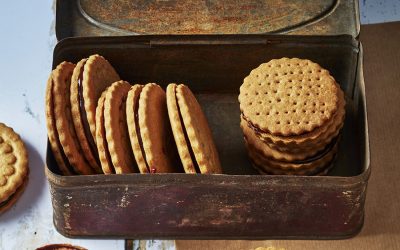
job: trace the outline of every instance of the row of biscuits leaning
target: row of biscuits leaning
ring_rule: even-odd
[[[187,86],[182,84],[169,84],[165,92],[158,84],[150,83],[143,85],[129,83],[120,79],[118,74],[108,61],[99,55],[93,55],[75,64],[68,62],[62,62],[52,72],[49,78],[46,90],[46,113],[49,142],[60,171],[63,175],[84,174],[164,173],[178,172],[216,174],[222,173],[221,167],[218,155],[207,120],[200,106],[195,97]]]

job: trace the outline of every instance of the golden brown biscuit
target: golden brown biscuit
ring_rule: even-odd
[[[99,55],[91,55],[87,60],[84,67],[83,77],[82,84],[82,94],[85,101],[84,106],[87,114],[87,118],[93,138],[95,137],[95,120],[96,108],[98,100],[105,89],[113,83],[121,79],[120,77],[108,61]]]
[[[126,112],[127,122],[132,151],[136,160],[140,173],[147,173],[151,172],[148,165],[145,157],[146,157],[143,146],[143,142],[141,137],[139,124],[138,117],[139,100],[141,92],[142,92],[143,86],[138,84],[134,84],[136,85],[132,86],[128,93],[126,104]]]
[[[53,74],[51,73],[47,83],[46,89],[45,106],[47,131],[50,145],[51,148],[59,169],[62,174],[67,176],[73,174],[74,172],[72,168],[69,164],[68,160],[65,155],[59,140],[58,132],[57,131],[54,111],[54,107],[52,90],[53,86]]]
[[[328,174],[330,170],[334,167],[334,164],[332,163],[326,166],[320,167],[322,168],[317,168],[310,171],[308,170],[294,172],[294,171],[281,170],[271,169],[269,172],[266,167],[261,167],[257,165],[257,164],[253,162],[252,165],[261,175],[292,175],[313,176],[323,176]]]
[[[81,145],[81,147],[85,157],[90,165],[97,173],[101,173],[101,169],[95,142],[95,108],[102,92],[114,82],[119,80],[119,76],[109,62],[101,56],[97,55],[93,55],[86,59],[82,59],[75,67],[72,77],[70,90],[71,94],[70,98],[71,102],[71,110],[76,133]]]
[[[181,172],[181,164],[179,160],[177,150],[173,142],[172,133],[168,118],[166,102],[166,94],[157,84],[149,83],[144,86],[140,94],[138,110],[138,122],[143,145],[143,150],[148,167],[151,173]]]
[[[28,178],[28,155],[24,144],[19,135],[14,132],[12,128],[8,127],[4,124],[0,122],[0,213],[9,208],[18,199],[24,188],[24,183],[26,183]]]
[[[98,101],[98,104],[96,110],[96,143],[98,151],[98,153],[102,169],[104,174],[111,174],[115,173],[107,143],[106,136],[104,120],[104,104],[106,93],[106,91],[104,91]]]
[[[72,120],[70,98],[70,90],[71,78],[75,65],[68,62],[62,62],[52,73],[53,84],[52,91],[54,110],[54,118],[60,143],[67,158],[70,164],[74,169],[75,172],[79,174],[92,174],[93,170],[87,162],[83,155],[79,141],[76,134]]]
[[[337,109],[338,95],[337,84],[328,71],[322,68],[317,64],[310,61],[296,58],[283,58],[271,60],[267,63],[262,64],[257,68],[251,71],[250,75],[245,78],[240,90],[239,100],[240,104],[240,108],[245,118],[252,123],[254,127],[269,134],[281,136],[291,136],[299,135],[310,132],[319,127],[323,126],[333,116]]]
[[[169,118],[171,125],[173,134],[177,147],[179,155],[186,173],[201,173],[189,141],[179,108],[177,100],[176,91],[177,84],[169,84],[167,87],[166,94],[167,106]]]
[[[218,152],[214,143],[213,137],[206,118],[202,110],[200,105],[193,94],[187,86],[183,84],[170,84],[167,88],[167,101],[168,111],[173,132],[180,156],[186,172],[190,173],[197,172],[205,174],[217,174],[222,173],[221,165],[219,159]]]
[[[274,169],[286,171],[300,171],[307,170],[307,171],[328,165],[333,159],[337,152],[338,148],[338,140],[334,144],[329,146],[326,150],[315,156],[310,159],[305,159],[302,161],[284,162],[268,158],[261,154],[256,150],[246,143],[247,148],[249,156],[258,166],[267,168],[269,170]]]
[[[23,182],[11,196],[6,200],[2,202],[0,202],[0,215],[5,212],[9,210],[17,201],[20,198],[27,186],[29,177],[27,176],[26,176],[24,181]]]
[[[259,139],[253,130],[247,126],[247,122],[242,119],[240,125],[242,129],[244,136],[245,140],[249,147],[259,152],[259,154],[265,157],[280,161],[288,162],[295,161],[303,160],[316,154],[319,151],[310,150],[306,150],[300,153],[291,153],[279,151],[276,147],[273,147]]]
[[[131,86],[127,81],[119,81],[114,83],[107,89],[104,104],[104,120],[108,149],[110,153],[113,166],[116,174],[130,173],[139,172],[136,162],[132,153],[127,125],[126,110],[126,99]]]
[[[323,149],[327,143],[329,143],[333,138],[337,136],[341,128],[342,128],[345,116],[345,100],[343,92],[338,85],[338,106],[337,110],[330,120],[326,122],[326,124],[308,133],[296,136],[289,136],[285,137],[281,136],[275,136],[267,133],[263,133],[255,130],[258,137],[262,140],[270,144],[275,145],[282,151],[291,151],[294,149],[314,149],[317,151]],[[247,124],[251,126],[250,122]]]
[[[35,249],[38,250],[87,250],[87,249],[82,247],[70,245],[71,244],[51,244]]]
[[[72,76],[71,80],[70,93],[71,111],[76,133],[80,143],[82,150],[87,161],[96,173],[101,173],[98,157],[98,154],[96,149],[96,145],[92,136],[88,122],[84,105],[85,101],[82,94],[83,88],[82,83],[83,79],[84,67],[86,63],[87,59],[81,59],[75,67]]]

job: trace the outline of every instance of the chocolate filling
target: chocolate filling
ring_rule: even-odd
[[[199,166],[197,162],[191,145],[188,136],[186,128],[183,121],[182,115],[180,111],[179,105],[176,94],[175,93],[175,97],[178,110],[180,123],[184,134],[185,141],[189,151],[196,173],[201,173]]]
[[[82,83],[83,81],[83,77],[84,67],[86,63],[84,63],[81,68],[78,80],[78,93],[79,109],[80,113],[81,123],[83,126],[84,130],[84,134],[89,145],[90,150],[96,161],[100,166],[100,162],[99,157],[97,152],[97,148],[90,130],[90,126],[89,126],[84,103],[83,92],[83,87]]]
[[[56,127],[52,129],[54,129],[57,135],[56,136],[57,144],[59,151],[61,154],[62,162],[63,160],[64,164],[72,174],[76,174],[73,167],[70,164],[59,141],[58,136],[58,132]],[[56,123],[55,119],[54,108],[54,102],[53,100],[54,96],[51,98],[52,102],[50,103],[51,107],[51,118],[53,121],[53,123],[54,127]],[[54,87],[54,82],[52,79],[52,88]],[[53,95],[53,93],[51,89],[51,95]],[[59,172],[62,173],[62,172],[63,171]]]
[[[142,156],[144,160],[146,167],[149,173],[156,173],[156,168],[152,168],[152,169],[149,168],[145,153],[143,145],[143,143],[140,131],[139,122],[139,117],[138,113],[139,105],[140,93],[139,96],[136,101],[134,113],[135,115],[135,128],[138,139],[139,144],[141,152],[142,152]]]

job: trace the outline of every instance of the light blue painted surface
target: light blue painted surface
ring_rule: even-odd
[[[0,121],[12,127],[20,134],[27,145],[29,151],[30,169],[30,178],[28,186],[22,197],[12,209],[0,217],[0,250],[21,249],[32,249],[49,243],[71,243],[91,249],[124,249],[124,240],[73,240],[63,237],[55,231],[52,222],[52,212],[48,185],[43,172],[44,165],[46,142],[46,132],[44,110],[44,96],[46,81],[51,68],[52,51],[56,41],[54,34],[54,19],[51,0],[31,1],[27,0],[11,1],[2,0],[0,6]],[[373,23],[400,20],[400,1],[370,1],[366,0],[360,2],[361,23]],[[168,242],[156,241],[148,241],[148,249],[156,249]]]

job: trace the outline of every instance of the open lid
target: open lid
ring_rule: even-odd
[[[58,40],[68,37],[89,36],[106,36],[156,34],[256,34],[271,33],[307,35],[334,35],[347,34],[357,38],[360,30],[358,0],[279,0],[275,1],[269,0],[223,0],[139,0],[135,1],[127,0],[81,0],[69,1],[57,0],[56,11],[56,35]]]

